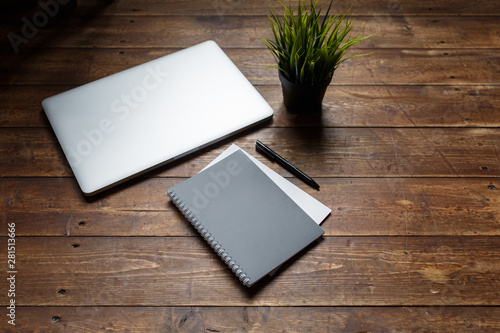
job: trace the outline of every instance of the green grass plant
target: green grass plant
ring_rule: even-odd
[[[321,16],[321,9],[316,8],[318,1],[311,0],[308,9],[306,1],[299,0],[297,10],[278,1],[284,8],[284,14],[280,17],[272,7],[269,19],[274,39],[263,39],[264,43],[272,53],[278,66],[269,66],[276,68],[290,81],[303,85],[313,85],[331,78],[340,64],[349,59],[370,54],[359,54],[346,57],[346,51],[355,44],[373,36],[373,35],[362,37],[358,35],[351,37],[354,19],[348,18],[349,10],[343,15],[329,15],[332,5],[331,1],[325,15]]]

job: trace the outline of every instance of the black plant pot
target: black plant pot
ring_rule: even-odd
[[[312,85],[302,85],[289,81],[279,70],[279,76],[282,86],[284,104],[288,110],[299,113],[307,113],[321,110],[323,98],[328,87],[332,79],[332,77],[320,83]]]

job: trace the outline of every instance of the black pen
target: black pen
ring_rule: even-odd
[[[272,160],[275,161],[296,176],[315,189],[319,190],[320,186],[310,177],[275,152],[258,140],[256,142],[256,150],[260,152],[265,155]]]

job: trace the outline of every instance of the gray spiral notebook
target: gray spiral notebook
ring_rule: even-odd
[[[194,176],[168,189],[167,193],[182,213],[245,286],[251,286],[262,278],[306,247],[323,234],[324,230],[308,215],[253,162],[240,150],[233,153]]]

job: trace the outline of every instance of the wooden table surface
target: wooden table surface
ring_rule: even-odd
[[[353,59],[339,68],[326,95],[322,114],[318,117],[292,115],[284,109],[277,72],[265,67],[273,64],[272,56],[259,39],[272,36],[267,19],[270,1],[200,1],[80,0],[72,16],[55,21],[39,6],[11,15],[1,24],[0,155],[0,305],[0,332],[470,332],[500,332],[500,60],[500,6],[498,1],[362,0],[334,4],[335,11],[350,10],[357,23],[356,32],[378,35],[354,47],[352,52],[373,52],[370,56]],[[88,200],[81,193],[40,105],[44,98],[209,39],[216,41],[275,110],[273,123],[245,132]],[[243,287],[170,203],[165,190],[196,173],[234,142],[333,210],[323,224],[326,234],[317,245],[253,288]],[[316,179],[322,188],[317,192],[254,151],[255,140],[261,139]],[[8,241],[15,236],[15,266],[9,266]],[[30,22],[39,24],[34,30],[24,27]]]

